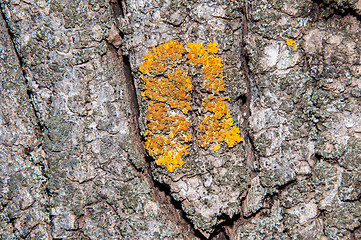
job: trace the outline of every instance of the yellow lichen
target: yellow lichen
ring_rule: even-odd
[[[287,46],[292,47],[293,47],[294,50],[297,50],[297,45],[293,39],[287,39],[286,42]]]
[[[176,66],[181,60],[181,58],[185,51],[183,45],[178,42],[171,41],[160,45],[157,47],[153,47],[153,49],[148,52],[148,55],[144,55],[143,62],[139,69],[142,73],[147,75],[154,76],[165,73],[164,72],[168,69]]]
[[[209,44],[205,47],[200,43],[188,43],[187,48],[187,57],[188,61],[191,65],[196,66],[200,64],[202,66],[204,83],[203,87],[208,90],[216,94],[220,91],[224,91],[223,68],[222,59],[212,54],[219,52],[218,51],[217,44],[218,43],[214,42]]]
[[[179,66],[185,51],[182,43],[170,41],[152,49],[143,59],[143,63],[139,69],[142,74],[141,78],[143,79],[145,86],[142,95],[150,100],[147,115],[147,127],[145,147],[150,156],[154,157],[157,165],[166,165],[168,171],[173,172],[175,168],[183,166],[184,162],[181,158],[188,154],[187,148],[186,144],[190,142],[192,138],[190,134],[190,122],[186,116],[192,109],[190,103],[190,94],[193,88],[190,78]],[[178,110],[181,111],[180,115],[173,114]]]
[[[157,165],[165,165],[169,172],[173,172],[177,167],[181,167],[185,162],[181,159],[190,153],[187,150],[192,139],[190,129],[191,125],[188,114],[192,110],[191,103],[191,94],[193,87],[191,80],[187,72],[183,70],[184,62],[184,55],[186,55],[187,62],[197,70],[198,65],[202,69],[203,83],[203,88],[207,93],[207,97],[202,101],[201,111],[203,115],[198,129],[199,133],[198,141],[202,147],[206,147],[210,144],[213,144],[212,150],[218,151],[224,142],[231,147],[243,140],[240,136],[240,129],[233,125],[233,120],[226,103],[230,99],[221,95],[225,90],[223,76],[223,68],[222,59],[216,55],[219,50],[215,41],[204,46],[199,43],[188,43],[186,49],[181,43],[171,41],[152,48],[149,52],[143,59],[143,63],[139,68],[144,85],[142,96],[150,100],[146,117],[147,121],[147,126],[145,147],[150,156],[154,157]]]
[[[206,147],[210,144],[213,144],[213,150],[216,151],[220,149],[220,145],[224,142],[228,143],[228,147],[232,147],[244,139],[240,136],[240,131],[238,127],[234,126],[232,117],[225,102],[231,100],[227,97],[215,97],[215,94],[219,95],[221,92],[225,91],[223,76],[223,65],[221,62],[221,58],[213,54],[218,53],[217,43],[214,42],[209,44],[205,47],[199,43],[189,43],[187,46],[187,57],[190,64],[194,66],[201,65],[204,83],[203,88],[209,93],[207,98],[203,99],[202,106],[202,113],[206,116],[201,118],[201,122],[199,126],[199,142],[202,147]]]

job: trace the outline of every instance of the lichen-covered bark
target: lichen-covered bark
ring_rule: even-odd
[[[136,115],[131,97],[129,80],[126,76],[121,55],[117,50],[120,38],[109,1],[9,1],[2,1],[1,7],[9,29],[5,27],[5,22],[1,19],[1,74],[1,171],[1,239],[166,239],[191,239],[193,234],[187,225],[177,220],[177,209],[169,212],[169,202],[161,198],[145,173],[138,172],[130,159],[139,163],[139,168],[144,168],[144,157],[138,143],[133,119]],[[39,126],[41,133],[38,138],[34,129]],[[16,51],[22,63],[16,58]],[[15,42],[15,52],[11,42]],[[11,41],[8,34],[8,29],[12,37]]]
[[[242,10],[244,3],[237,1],[203,1],[199,2],[191,1],[126,1],[127,13],[121,21],[120,27],[125,34],[124,45],[124,52],[129,54],[131,66],[137,87],[139,103],[141,112],[140,121],[142,134],[146,136],[147,126],[146,116],[153,113],[147,113],[148,100],[140,95],[144,84],[138,69],[143,63],[143,58],[153,46],[170,41],[179,41],[187,48],[187,43],[203,43],[204,47],[209,43],[216,42],[220,51],[219,56],[223,58],[225,93],[219,94],[216,90],[215,95],[222,97],[230,97],[230,111],[236,126],[241,126],[243,120],[239,110],[239,99],[246,90],[245,79],[241,68],[242,62],[241,54],[242,38]],[[219,145],[213,148],[200,144],[201,129],[200,125],[205,113],[201,108],[201,104],[207,97],[207,90],[202,88],[203,83],[200,77],[193,74],[192,79],[194,86],[191,103],[193,110],[189,113],[193,130],[191,146],[186,150],[190,153],[182,159],[187,163],[178,168],[172,173],[167,172],[165,168],[159,167],[152,163],[152,169],[153,175],[156,180],[169,186],[172,195],[176,200],[181,202],[183,209],[196,228],[202,230],[205,237],[209,235],[222,218],[232,217],[241,212],[241,201],[244,197],[249,185],[250,172],[246,166],[244,147],[240,143],[232,147],[224,146],[218,150]],[[179,62],[178,67],[185,68],[191,76],[192,69]],[[241,136],[245,134],[242,130]],[[173,114],[177,114],[176,110]]]
[[[144,1],[87,0],[64,1],[2,0],[1,5],[0,25],[0,239],[7,239],[315,239],[361,239],[361,233],[361,74],[360,43],[361,38],[360,1],[312,0],[285,1],[271,0],[232,1],[154,0]],[[218,43],[218,54],[210,44],[212,55],[223,59],[225,90],[214,96],[224,98],[234,125],[240,129],[244,141],[235,145],[203,146],[198,142],[200,120],[211,113],[202,110],[202,100],[210,94],[202,85],[201,67],[189,65],[186,51],[180,58],[182,70],[190,79],[188,91],[191,110],[186,117],[193,137],[187,144],[189,154],[182,158],[186,163],[170,172],[163,166],[158,166],[144,149],[149,122],[146,118],[152,98],[153,90],[142,95],[144,85],[139,68],[145,62],[143,58],[151,48],[170,41],[177,41],[187,49],[187,43]],[[175,106],[169,113],[174,114],[178,111]]]
[[[235,172],[244,174],[246,181],[238,181],[243,178],[232,172],[232,166],[238,165],[231,159],[226,168],[234,179],[227,181],[222,177],[222,165],[213,166],[209,172],[208,167],[226,158],[225,154],[217,155],[196,146],[197,142],[193,140],[194,155],[187,158],[187,164],[170,174],[153,164],[153,173],[156,179],[170,186],[173,197],[181,202],[185,211],[196,227],[208,231],[217,224],[216,219],[220,219],[222,214],[232,217],[236,213],[251,219],[237,220],[229,231],[233,239],[264,239],[267,235],[276,238],[313,238],[348,239],[356,237],[360,222],[358,166],[360,159],[358,151],[360,120],[359,96],[360,88],[358,68],[359,64],[358,35],[360,24],[356,17],[329,14],[330,10],[340,14],[345,13],[358,14],[356,1],[342,4],[338,1],[327,2],[299,1],[294,2],[265,0],[240,3],[218,1],[197,3],[193,2],[155,1],[147,2],[127,1],[127,14],[121,27],[125,34],[125,51],[129,53],[135,78],[139,76],[138,68],[142,63],[143,57],[151,47],[172,40],[184,42],[219,42],[227,76],[228,86],[234,86],[233,82],[240,82],[239,92],[228,88],[228,94],[234,99],[246,97],[249,102],[250,117],[233,101],[234,117],[240,125],[246,120],[247,129],[243,129],[243,135],[249,135],[253,148],[245,148],[257,157],[249,162],[241,152],[225,151],[240,158],[244,165]],[[221,195],[213,189],[218,185],[228,193],[220,202],[208,203],[204,201]],[[138,78],[138,93],[142,114],[146,116],[146,99],[140,97],[143,82]],[[228,204],[234,202],[233,193],[239,196],[238,202],[230,208]],[[141,117],[142,131],[146,131],[146,119]],[[207,185],[209,178],[201,178],[210,174],[212,181],[211,185]],[[242,65],[241,59],[247,57],[247,66]],[[349,220],[345,220],[344,212],[348,212]],[[240,51],[244,45],[246,51]],[[238,191],[242,185],[244,190]],[[247,195],[242,194],[247,189]]]

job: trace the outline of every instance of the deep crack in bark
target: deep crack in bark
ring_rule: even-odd
[[[322,0],[313,0],[314,5],[313,7],[314,17],[314,21],[316,21],[320,18],[325,18],[326,20],[331,18],[335,16],[338,16],[342,18],[347,16],[351,16],[355,17],[359,21],[361,21],[361,17],[357,12],[355,9],[351,8],[351,6],[350,5],[346,5],[342,7],[338,7],[338,5],[334,2],[330,2],[329,0],[327,4]]]
[[[161,205],[163,210],[166,214],[168,219],[173,219],[176,225],[181,227],[178,232],[183,232],[183,229],[187,229],[189,232],[193,233],[193,236],[187,236],[187,239],[192,239],[193,237],[197,237],[201,239],[205,239],[199,231],[195,230],[190,221],[186,216],[184,212],[181,207],[181,203],[174,200],[171,195],[170,188],[154,180],[152,176],[151,171],[150,162],[153,161],[146,157],[147,155],[145,151],[143,141],[140,135],[139,127],[138,123],[139,113],[139,109],[137,99],[136,91],[133,78],[131,72],[130,64],[122,54],[118,51],[119,62],[123,62],[124,66],[124,76],[127,83],[128,89],[128,95],[130,99],[132,113],[131,120],[132,118],[131,124],[132,134],[135,147],[140,152],[144,159],[143,169],[138,169],[133,163],[132,166],[139,178],[146,182],[151,190],[151,197],[155,200]]]
[[[246,135],[244,137],[244,143],[246,154],[246,162],[248,167],[254,172],[258,170],[258,166],[255,160],[255,153],[253,145],[251,141],[249,129],[249,119],[251,115],[251,111],[250,107],[252,95],[252,91],[253,87],[251,83],[251,73],[248,66],[249,59],[248,61],[247,53],[245,47],[246,43],[245,41],[245,37],[248,33],[248,27],[247,8],[247,4],[245,1],[245,5],[243,8],[243,20],[242,18],[243,26],[242,41],[241,52],[242,70],[244,71],[247,91],[243,98],[243,102],[240,108],[241,113],[244,119],[242,127]]]
[[[36,133],[38,134],[37,137],[39,139],[43,133],[44,126],[42,125],[33,101],[33,91],[30,89],[28,80],[27,80],[23,62],[16,47],[16,45],[14,41],[14,35],[11,31],[8,22],[4,13],[4,10],[3,5],[0,5],[0,11],[6,25],[7,30],[10,37],[11,43],[13,47],[14,51],[19,62],[20,70],[21,68],[23,78],[25,79],[25,83],[27,87],[27,91],[26,91],[29,102],[34,112],[36,119],[35,119],[37,124],[35,127]]]
[[[26,89],[26,94],[30,105],[35,117],[35,121],[36,125],[34,125],[34,133],[36,134],[35,138],[39,140],[39,145],[35,148],[41,148],[41,142],[40,140],[43,134],[44,127],[41,123],[39,116],[34,104],[33,99],[33,92],[30,88],[28,80],[26,77],[26,73],[24,67],[24,63],[16,47],[15,40],[14,42],[15,37],[11,30],[7,19],[4,12],[4,2],[0,6],[0,12],[1,16],[5,23],[6,28],[11,42],[12,47],[16,56],[22,75],[25,81]],[[52,235],[51,230],[52,232],[52,216],[50,210],[49,204],[50,194],[48,189],[46,186],[49,179],[45,171],[47,164],[46,162],[40,161],[37,163],[33,161],[29,161],[34,165],[40,167],[41,173],[45,180],[45,182],[41,183],[42,193],[46,201],[46,206],[39,202],[39,204],[42,208],[43,212],[47,214],[50,221],[50,223],[46,222],[42,222],[48,227],[47,231],[50,231],[49,234]],[[36,149],[24,149],[28,159],[30,157],[30,153]],[[32,230],[34,230],[39,224],[33,226],[24,238],[31,234]],[[18,231],[13,223],[15,219],[13,219],[10,221],[13,226],[13,232]]]

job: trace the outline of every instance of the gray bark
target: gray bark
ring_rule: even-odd
[[[361,94],[360,23],[361,1],[315,1],[307,0],[287,1],[265,0],[243,1],[130,0],[120,1],[86,0],[64,1],[2,0],[0,4],[0,95],[0,239],[361,239]],[[241,131],[242,142],[232,147],[223,144],[220,150],[199,146],[197,130],[202,116],[201,103],[205,94],[199,75],[187,65],[194,88],[191,94],[192,111],[185,117],[191,119],[193,136],[188,149],[190,154],[184,157],[185,164],[171,172],[156,164],[144,147],[148,126],[147,119],[149,100],[142,95],[144,85],[139,68],[149,50],[169,41],[177,41],[183,44],[217,42],[224,69],[225,91],[218,96],[231,98],[226,102],[234,123]]]

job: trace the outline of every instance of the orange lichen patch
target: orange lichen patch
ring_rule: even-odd
[[[163,102],[169,104],[171,108],[178,108],[182,110],[186,114],[191,110],[190,101],[190,94],[193,88],[190,77],[186,75],[184,71],[183,71],[178,68],[168,74],[168,78],[164,78],[162,77],[158,78],[154,78],[142,76],[142,78],[145,84],[144,91],[141,95],[154,101],[158,101]]]
[[[188,63],[195,65],[202,64],[204,60],[204,59],[207,55],[208,54],[206,50],[201,43],[188,43],[187,46],[187,55]]]
[[[188,130],[190,124],[186,124],[178,122],[172,123],[172,120],[168,118],[166,121],[171,125],[171,129],[169,135],[160,134],[152,135],[146,138],[145,148],[146,148],[151,156],[155,158],[156,164],[161,165],[166,165],[168,171],[173,172],[175,168],[181,166],[185,163],[182,159],[182,156],[188,155],[188,151],[185,150],[189,147],[183,144],[191,142],[191,136]],[[186,129],[186,131],[183,130]]]
[[[185,156],[189,154],[187,150],[185,150],[189,147],[187,146],[184,147],[176,150],[177,151],[171,150],[169,151],[164,153],[161,157],[157,158],[155,162],[156,162],[157,165],[166,165],[167,169],[169,172],[173,172],[177,167],[181,167],[186,163],[182,160],[182,156]]]
[[[208,44],[205,48],[201,43],[193,43],[187,45],[187,54],[188,62],[194,66],[201,65],[202,67],[204,84],[203,87],[206,91],[212,94],[208,94],[208,98],[203,99],[202,106],[202,110],[203,114],[207,114],[208,116],[201,118],[201,122],[199,126],[199,142],[202,147],[206,147],[210,144],[214,144],[213,147],[214,152],[219,150],[223,142],[227,143],[228,147],[232,147],[243,140],[240,136],[240,129],[234,126],[232,117],[226,105],[226,101],[231,100],[227,97],[220,97],[216,98],[214,94],[219,94],[225,90],[223,76],[223,65],[220,57],[213,55],[218,52],[217,43],[213,42]]]
[[[200,43],[189,43],[187,46],[187,54],[188,62],[194,66],[201,64],[203,73],[204,84],[203,88],[215,94],[221,91],[225,91],[224,85],[223,74],[223,68],[222,59],[214,54],[218,53],[217,42],[212,42],[205,47]]]
[[[202,105],[205,112],[211,112],[210,116],[203,118],[199,126],[199,133],[200,131],[199,141],[202,147],[206,147],[210,144],[214,143],[213,150],[216,151],[220,149],[220,144],[226,142],[229,148],[244,140],[240,135],[240,131],[238,127],[234,126],[232,118],[226,105],[224,100],[228,98],[220,98],[210,102],[211,101],[206,100]]]
[[[214,54],[218,53],[219,50],[217,46],[219,45],[214,41],[211,43],[207,44],[207,51],[210,53],[214,53]]]
[[[213,150],[216,151],[217,151],[222,147],[218,144],[214,145],[213,146]]]
[[[205,99],[203,99],[203,101],[202,106],[204,111],[207,112],[208,111],[214,113],[215,117],[218,119],[220,119],[225,116],[228,118],[231,118],[231,114],[230,116],[225,100],[229,100],[229,98],[228,97],[218,98],[214,99],[213,95],[209,95],[212,96],[208,98],[211,100]]]
[[[188,155],[187,145],[191,140],[190,129],[191,125],[186,116],[188,112],[192,110],[190,102],[190,94],[193,88],[190,78],[185,71],[181,70],[178,65],[181,63],[182,57],[185,52],[183,45],[177,42],[172,41],[154,48],[144,57],[143,62],[139,69],[144,74],[140,77],[144,80],[144,91],[142,95],[150,100],[148,108],[147,118],[147,127],[145,147],[150,155],[154,158],[157,165],[165,165],[169,172],[173,172],[177,167],[181,167],[185,163],[181,157]]]
[[[287,46],[292,47],[293,47],[294,50],[297,50],[297,45],[293,39],[287,39],[286,42]]]
[[[148,108],[148,112],[146,117],[147,121],[148,130],[146,133],[146,140],[145,147],[150,155],[156,159],[156,164],[161,165],[166,165],[168,171],[173,172],[176,167],[182,166],[185,162],[180,158],[188,154],[186,150],[189,146],[183,145],[190,142],[192,138],[189,128],[192,126],[185,116],[171,116],[169,107],[164,102],[153,102],[151,101]]]
[[[176,42],[171,41],[166,43],[162,44],[157,47],[153,47],[151,51],[150,49],[147,56],[146,54],[143,59],[143,64],[138,68],[142,73],[150,76],[154,76],[162,74],[169,68],[175,67],[176,65],[180,63],[182,56],[185,51],[182,43]]]
[[[225,142],[230,148],[243,140],[240,136],[240,129],[234,126],[232,117],[227,106],[228,97],[222,97],[220,93],[225,91],[223,76],[223,68],[222,59],[216,55],[219,51],[217,43],[213,42],[204,46],[200,43],[188,43],[185,51],[184,47],[181,43],[170,41],[150,50],[148,55],[144,56],[143,63],[139,69],[142,74],[141,78],[144,82],[144,89],[142,96],[147,98],[149,102],[148,110],[146,118],[147,122],[147,126],[145,147],[150,155],[154,158],[157,165],[165,165],[169,172],[173,172],[176,168],[184,165],[183,157],[189,154],[187,150],[192,139],[190,132],[191,124],[189,120],[188,113],[192,110],[191,105],[191,94],[193,87],[191,80],[186,71],[182,70],[184,57],[186,51],[187,63],[191,65],[196,71],[202,68],[203,82],[203,89],[207,93],[207,97],[202,101],[201,111],[204,117],[200,117],[201,122],[199,126],[199,136],[198,140],[200,144],[204,148],[211,144],[213,151],[218,151]]]

